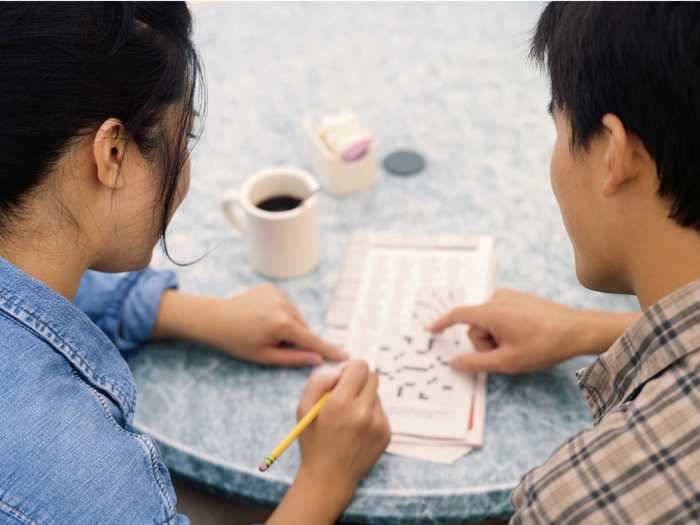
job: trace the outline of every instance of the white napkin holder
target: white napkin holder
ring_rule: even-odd
[[[373,140],[364,155],[359,159],[352,161],[346,161],[329,149],[318,133],[317,127],[312,119],[305,119],[304,124],[304,139],[310,164],[313,172],[321,182],[325,190],[336,195],[340,195],[367,190],[377,182],[377,171],[376,148]]]

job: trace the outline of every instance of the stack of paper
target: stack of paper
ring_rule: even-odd
[[[473,350],[463,326],[455,326],[434,337],[427,329],[434,320],[460,304],[477,304],[487,300],[492,290],[492,239],[485,237],[467,237],[445,236],[422,237],[375,233],[356,235],[348,250],[333,302],[326,319],[326,339],[345,348],[353,358],[364,359],[380,376],[380,397],[392,429],[392,439],[388,452],[438,462],[452,462],[483,443],[485,412],[486,374],[470,375],[456,372],[448,366],[449,359],[460,353]]]

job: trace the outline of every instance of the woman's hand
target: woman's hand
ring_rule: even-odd
[[[433,325],[432,331],[437,333],[455,324],[469,324],[469,336],[476,351],[464,353],[454,358],[451,364],[456,369],[468,372],[524,373],[546,368],[578,355],[599,354],[607,350],[610,346],[639,315],[635,313],[620,313],[585,310],[578,310],[514,290],[502,289],[497,291],[489,302],[478,306],[461,306],[453,309]]]
[[[302,461],[301,470],[311,478],[354,489],[355,485],[362,479],[388,446],[390,435],[389,425],[378,396],[378,374],[369,372],[366,362],[354,360],[347,363],[337,380],[337,373],[319,373],[312,375],[301,397],[296,418],[301,419],[324,393],[334,388],[317,418],[302,435],[300,440]]]
[[[293,525],[330,525],[350,502],[357,483],[365,476],[387,447],[390,437],[389,424],[378,397],[378,376],[369,372],[367,364],[361,361],[350,361],[340,373],[319,373],[312,375],[303,393],[298,407],[297,418],[303,417],[325,392],[333,390],[314,422],[301,434],[300,443],[302,461],[297,477],[280,505],[268,521],[268,525],[278,524]]]
[[[153,338],[175,338],[192,340],[216,347],[237,358],[263,364],[282,366],[311,366],[320,364],[324,359],[339,361],[347,359],[347,354],[313,334],[298,310],[278,288],[268,284],[264,284],[226,298],[195,296],[172,290],[163,293]]]

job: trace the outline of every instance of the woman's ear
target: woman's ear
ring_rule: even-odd
[[[93,153],[97,170],[97,176],[99,183],[111,189],[119,189],[124,185],[120,174],[123,161],[127,145],[126,134],[123,124],[117,119],[113,118],[109,118],[101,124],[95,135],[93,143]]]

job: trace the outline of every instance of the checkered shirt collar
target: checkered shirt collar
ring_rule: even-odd
[[[578,384],[591,411],[596,424],[612,409],[622,403],[634,398],[644,384],[683,357],[700,349],[700,280],[691,283],[671,293],[646,310],[641,318],[627,329],[625,333],[603,354],[590,366],[577,372]]]

